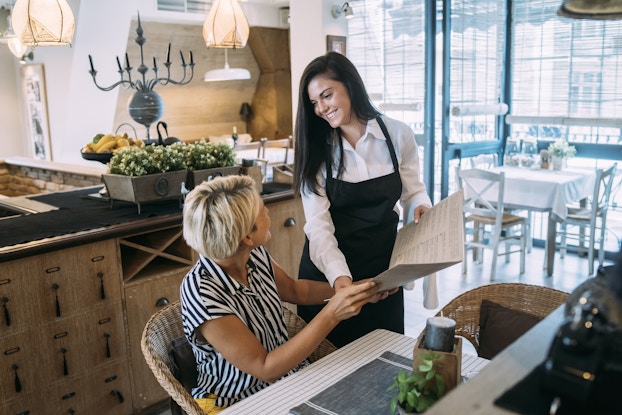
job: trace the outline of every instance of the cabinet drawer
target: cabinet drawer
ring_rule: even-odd
[[[104,241],[38,256],[32,259],[33,263],[33,273],[38,289],[38,296],[41,300],[42,314],[43,321],[48,321],[77,314],[101,304],[120,299],[120,268],[115,241]]]
[[[33,280],[32,276],[35,272],[32,259],[21,259],[0,264],[0,332],[5,336],[22,331],[28,330],[32,328],[33,322],[39,322],[42,318],[41,301],[39,301],[37,287]]]
[[[101,307],[86,314],[81,320],[82,343],[88,367],[93,368],[116,361],[120,359],[127,360],[126,340],[122,308],[120,300],[119,302]]]
[[[42,400],[40,392],[34,392],[29,394],[21,394],[19,398],[9,401],[0,402],[0,415],[47,415],[46,403]]]
[[[36,358],[41,352],[41,333],[34,333],[26,332],[8,336],[0,336],[0,402],[5,402],[32,393],[38,392],[45,383],[42,379],[41,373],[42,367],[41,361]]]
[[[297,278],[300,260],[305,241],[304,228],[305,219],[301,201],[299,198],[268,205],[271,222],[271,231],[272,237],[265,245],[273,259],[283,268],[290,277]]]
[[[146,363],[140,347],[140,342],[146,322],[163,306],[178,300],[181,281],[185,275],[185,271],[179,273],[149,280],[138,284],[134,284],[126,288],[126,313],[129,332],[131,369],[132,373],[132,393],[135,413],[166,398],[167,394],[161,387]]]

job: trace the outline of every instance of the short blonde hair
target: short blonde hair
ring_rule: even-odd
[[[254,180],[250,176],[233,175],[216,178],[210,181],[199,184],[186,197],[183,210],[183,235],[188,245],[203,256],[216,260],[222,260],[235,254],[242,239],[248,235],[253,229],[261,207],[261,199],[255,188]]]

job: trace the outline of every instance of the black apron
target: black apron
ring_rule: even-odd
[[[356,183],[345,182],[332,177],[332,158],[326,162],[326,193],[331,205],[330,212],[335,228],[335,234],[339,248],[343,253],[355,281],[373,277],[388,269],[391,255],[396,237],[399,217],[394,208],[402,192],[402,186],[396,154],[390,137],[382,120],[378,117],[376,118],[384,134],[395,172],[384,176]],[[374,304],[365,304],[359,315],[342,322],[327,336],[338,348],[378,328],[382,328],[404,334],[404,314],[403,291],[401,287],[398,292]],[[326,281],[325,275],[311,262],[309,251],[309,242],[307,238],[304,248],[299,269],[299,278],[320,281]],[[308,322],[320,311],[323,305],[298,306],[298,314]]]

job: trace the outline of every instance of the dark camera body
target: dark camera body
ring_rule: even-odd
[[[620,319],[621,302],[609,287],[607,272],[613,272],[613,267],[599,269],[598,276],[579,286],[569,297],[566,307],[566,320],[558,330],[549,350],[544,366],[543,382],[547,390],[560,398],[565,408],[574,408],[579,411],[589,408],[593,409],[597,407],[620,410],[621,397],[618,389],[622,378],[622,328],[619,323]],[[564,413],[580,413],[571,410]]]

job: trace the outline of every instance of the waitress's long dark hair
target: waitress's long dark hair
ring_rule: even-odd
[[[333,151],[333,142],[338,143],[342,156],[344,151],[341,140],[333,140],[333,137],[340,137],[340,129],[334,129],[323,119],[315,115],[314,109],[308,93],[308,86],[312,79],[319,75],[327,75],[330,79],[340,82],[345,86],[350,98],[353,113],[361,122],[365,122],[376,117],[380,113],[370,100],[363,82],[355,66],[344,55],[334,52],[330,52],[311,61],[305,69],[300,80],[298,105],[295,129],[295,168],[294,189],[299,193],[310,191],[317,194],[319,190],[318,173],[323,163],[328,160]],[[339,157],[338,176],[343,172],[343,157]]]

